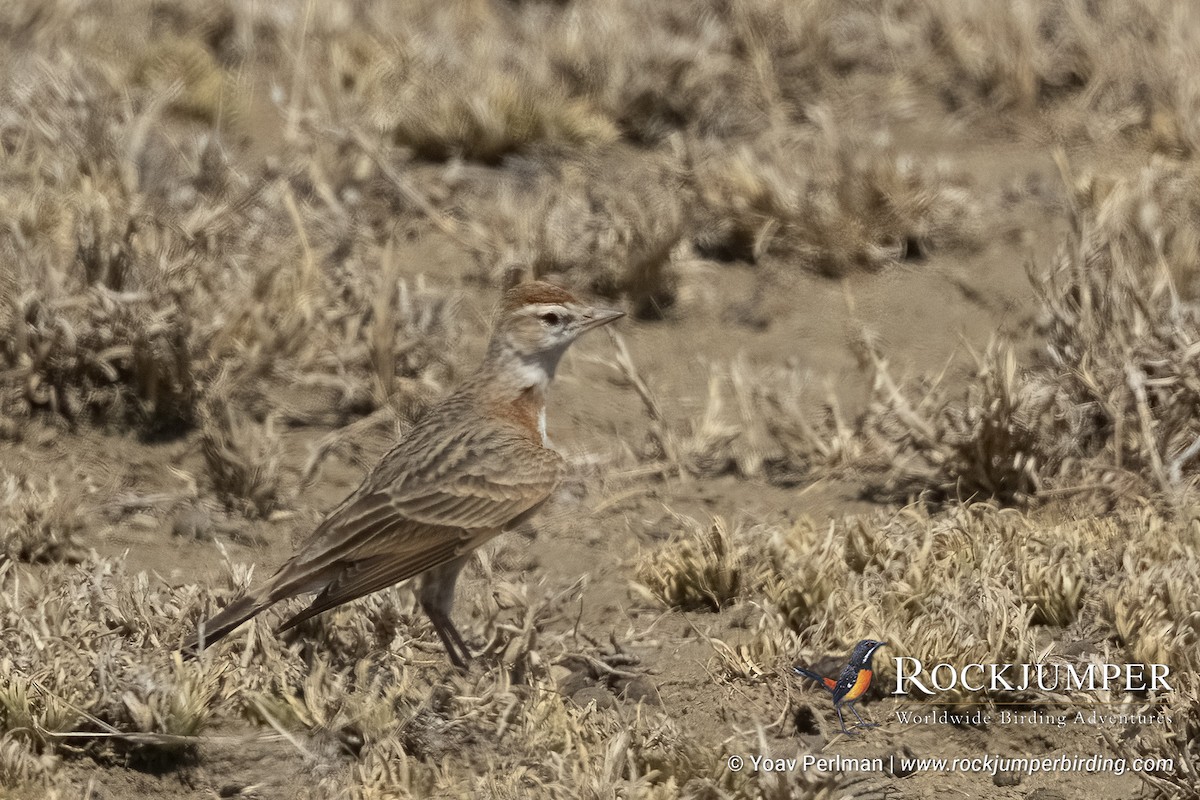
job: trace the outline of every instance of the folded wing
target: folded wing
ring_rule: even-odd
[[[561,478],[563,463],[560,455],[514,433],[510,439],[496,436],[494,430],[486,441],[452,440],[437,453],[429,454],[414,466],[412,456],[398,448],[387,454],[355,493],[329,514],[298,553],[273,577],[269,593],[273,601],[310,591],[322,590],[313,607],[302,613],[302,618],[416,575],[464,554],[546,501]],[[396,474],[396,463],[408,465],[403,474]]]

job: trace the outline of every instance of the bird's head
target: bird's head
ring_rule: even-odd
[[[488,357],[502,369],[514,372],[525,386],[545,386],[553,377],[559,360],[570,344],[586,331],[602,326],[624,316],[623,311],[589,305],[580,301],[564,288],[545,282],[535,281],[519,284],[505,293],[488,351]]]
[[[869,639],[866,639],[861,641],[856,645],[851,657],[852,662],[868,667],[875,652],[882,647],[886,646],[886,642]]]

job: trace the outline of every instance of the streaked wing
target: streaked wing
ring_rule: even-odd
[[[430,568],[454,559],[469,549],[469,543],[451,532],[443,532],[442,537],[432,536],[428,539],[439,543],[435,546],[429,547],[416,558],[399,558],[389,553],[369,557],[350,563],[326,586],[310,605],[283,623],[278,630],[284,631],[319,613],[388,587],[419,574]]]
[[[387,455],[365,480],[362,486],[322,522],[309,540],[275,577],[272,594],[281,597],[319,589],[351,564],[384,555],[400,564],[411,562],[434,566],[458,555],[453,551],[474,537],[470,531],[495,531],[544,502],[558,483],[564,464],[558,454],[517,435],[497,435],[494,431],[486,441],[454,441],[431,455],[427,450],[417,464],[402,444]],[[426,564],[430,552],[449,552],[448,556]],[[448,539],[454,546],[445,550]]]
[[[547,498],[562,476],[563,460],[557,453],[529,440],[517,432],[505,430],[502,434],[494,431],[485,438],[483,432],[449,439],[443,446],[427,449],[419,463],[408,462],[402,471],[389,453],[366,481],[376,492],[387,494],[398,513],[408,519],[429,524],[471,529],[501,527]],[[397,462],[402,455],[394,450]]]

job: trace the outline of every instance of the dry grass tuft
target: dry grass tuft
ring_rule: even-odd
[[[744,533],[737,528],[731,531],[723,518],[717,517],[707,526],[692,518],[678,517],[684,529],[638,565],[638,580],[667,606],[684,610],[707,610],[716,612],[736,601],[743,590]]]
[[[55,481],[51,480],[42,488],[12,474],[6,476],[0,489],[0,564],[9,561],[29,562],[76,561],[82,557],[83,551],[80,536],[84,528],[84,522],[71,501],[60,494]]]
[[[1109,181],[1090,176],[1074,181],[1073,234],[1056,267],[1037,285],[1045,316],[1047,371],[1057,376],[1071,403],[1085,414],[1088,424],[1080,439],[1101,467],[1146,476],[1155,489],[1166,492],[1178,491],[1185,474],[1194,470],[1195,443],[1200,440],[1200,376],[1193,350],[1200,333],[1195,282],[1200,260],[1200,228],[1188,214],[1165,210],[1199,184],[1200,172],[1159,161],[1132,179]]]
[[[696,476],[712,476],[732,473],[750,479],[763,477],[780,485],[794,485],[818,468],[828,470],[844,469],[859,462],[864,445],[857,431],[849,424],[831,387],[826,386],[826,400],[815,414],[805,396],[810,390],[811,376],[793,366],[757,367],[740,358],[726,366],[710,366],[709,389],[703,414],[680,436],[683,467]]]
[[[925,164],[885,143],[868,141],[842,132],[826,110],[813,110],[812,115],[819,127],[810,135],[790,138],[769,134],[730,153],[721,142],[699,147],[690,154],[696,192],[701,204],[698,245],[702,251],[754,261],[770,251],[820,274],[837,277],[862,269],[876,270],[899,259],[922,259],[933,250],[977,246],[982,234],[982,211],[965,178],[949,171],[944,165]]]
[[[1035,534],[1026,539],[1021,550],[1020,596],[1033,608],[1032,623],[1066,628],[1078,618],[1089,580],[1094,570],[1090,567],[1093,558],[1088,541],[1069,535],[1070,529],[1061,526],[1040,536]]]
[[[909,4],[907,15],[891,17],[889,35],[894,53],[910,80],[937,93],[947,110],[973,118],[1002,118],[1006,126],[1042,125],[1061,136],[1101,142],[1127,136],[1171,153],[1193,153],[1197,143],[1194,111],[1199,97],[1196,85],[1179,66],[1194,63],[1195,55],[1188,43],[1200,24],[1193,6],[1168,0],[1139,0],[1129,3],[1089,4],[1076,0],[1043,3],[1021,2],[1001,7],[973,0],[969,2],[925,5]]]
[[[444,63],[407,65],[403,80],[381,80],[377,92],[388,96],[389,110],[380,113],[377,124],[390,131],[396,143],[411,148],[419,158],[442,159],[458,156],[487,163],[497,163],[503,156],[524,151],[539,143],[565,146],[592,146],[614,142],[618,136],[615,126],[585,101],[569,98],[563,90],[534,84],[524,77],[480,68],[461,75],[449,74]],[[460,89],[471,85],[475,91],[465,94]]]
[[[641,153],[627,148],[609,148],[596,153],[572,156],[548,164],[531,159],[515,163],[514,175],[498,178],[488,173],[469,172],[462,178],[457,201],[462,214],[476,220],[484,239],[474,254],[484,275],[493,282],[557,275],[600,297],[628,297],[634,313],[643,318],[659,318],[676,302],[678,277],[674,262],[689,230],[685,186],[680,167],[671,155]]]
[[[91,560],[76,568],[56,568],[38,582],[23,582],[19,593],[11,570],[1,575],[0,616],[12,646],[0,664],[5,689],[0,695],[0,727],[38,751],[54,752],[63,743],[93,747],[95,752],[126,746],[143,753],[178,753],[211,717],[216,696],[230,687],[222,683],[221,670],[199,663],[184,664],[170,654],[170,643],[183,635],[183,628],[198,612],[196,591],[151,587],[146,576],[125,577],[112,562]]]
[[[892,376],[887,362],[867,336],[861,342],[861,358],[873,379],[870,405],[857,426],[864,445],[855,465],[879,476],[881,495],[899,499],[926,493],[934,499],[963,500],[997,499],[1007,504],[1029,502],[1076,452],[1080,415],[1066,413],[1061,392],[1046,377],[1018,367],[1013,349],[994,343],[976,360],[976,370],[963,393],[946,391],[940,377],[903,385]]]
[[[281,445],[272,417],[260,425],[247,419],[231,407],[228,396],[217,395],[205,402],[201,412],[200,442],[206,474],[213,492],[228,507],[250,516],[267,517],[282,504],[280,467]]]
[[[4,357],[10,368],[7,377],[16,387],[27,411],[48,410],[75,422],[93,421],[108,425],[133,424],[152,432],[177,429],[192,422],[196,393],[188,332],[189,318],[173,301],[158,305],[145,293],[113,291],[100,284],[72,298],[50,302],[27,296],[12,301],[0,321],[9,332]]]
[[[400,22],[398,42],[354,37],[340,43],[334,54],[343,79],[372,125],[421,158],[441,160],[458,157],[490,163],[537,146],[586,147],[614,142],[619,134],[613,122],[585,97],[572,94],[540,58],[518,55],[527,36],[513,15],[478,4],[470,8],[444,9],[425,2],[423,9]]]
[[[45,790],[49,788],[50,777],[57,766],[57,760],[53,755],[35,753],[29,750],[25,743],[10,732],[0,738],[0,786],[12,789],[28,789],[33,788]]]
[[[1200,732],[1200,699],[1194,678],[1189,675],[1179,677],[1172,684],[1174,689],[1159,708],[1174,721],[1168,726],[1144,726],[1130,735],[1119,737],[1108,731],[1103,732],[1104,740],[1114,752],[1130,759],[1142,759],[1147,766],[1137,773],[1147,785],[1148,794],[1155,797],[1186,798],[1195,795],[1195,776],[1200,768],[1200,749],[1196,746]],[[1163,761],[1168,759],[1173,768],[1167,768]]]
[[[117,561],[91,560],[76,568],[55,568],[37,581],[17,580],[10,566],[0,568],[0,624],[8,633],[9,646],[0,664],[0,730],[4,732],[5,764],[24,764],[15,751],[19,744],[26,759],[52,766],[57,753],[103,757],[121,755],[143,763],[149,758],[165,764],[188,753],[214,717],[248,715],[301,729],[316,739],[363,747],[399,734],[405,719],[418,712],[422,688],[414,684],[410,653],[403,649],[331,649],[304,669],[297,655],[272,636],[256,637],[254,623],[247,630],[251,644],[232,659],[210,652],[197,661],[181,662],[176,646],[212,601],[194,586],[168,588],[144,574],[128,575]],[[361,613],[324,621],[329,643],[345,639],[345,627],[362,627],[371,616]]]
[[[1193,513],[1172,525],[1156,515],[1144,514],[1134,520],[1130,532],[1130,542],[1121,556],[1122,579],[1107,587],[1102,598],[1104,615],[1135,660],[1144,663],[1167,663],[1184,673],[1197,669],[1196,645],[1200,638],[1200,602],[1196,593],[1197,578],[1190,566],[1197,553],[1199,524]]]
[[[727,365],[709,365],[708,390],[702,410],[687,421],[666,416],[661,401],[634,363],[618,335],[616,359],[603,362],[617,373],[621,382],[637,392],[650,423],[648,442],[643,448],[631,451],[631,456],[666,474],[710,478],[730,474],[749,479],[763,478],[783,486],[795,485],[819,467],[827,470],[849,469],[862,462],[864,445],[856,429],[848,422],[832,389],[827,387],[827,402],[817,415],[804,402],[810,376],[795,367],[758,367],[739,357]]]
[[[224,71],[211,50],[202,42],[195,38],[184,36],[166,36],[156,41],[139,55],[129,80],[132,85],[165,94],[169,97],[168,108],[176,113],[212,125],[221,124],[228,125],[242,115],[242,97],[235,79]]]
[[[1128,521],[1126,536],[1129,543],[1120,556],[1119,573],[1107,584],[1101,598],[1101,614],[1135,663],[1166,663],[1172,666],[1172,691],[1160,698],[1151,698],[1151,710],[1166,713],[1173,721],[1167,726],[1144,726],[1129,736],[1104,735],[1109,745],[1116,752],[1127,757],[1173,758],[1174,769],[1151,769],[1140,774],[1158,797],[1186,797],[1194,793],[1194,776],[1200,764],[1196,735],[1200,730],[1200,706],[1195,679],[1197,643],[1200,632],[1195,571],[1190,565],[1197,555],[1199,525],[1193,507],[1171,521],[1147,511]]]

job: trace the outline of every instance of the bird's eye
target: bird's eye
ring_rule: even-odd
[[[561,322],[561,318],[559,314],[552,312],[547,312],[540,315],[540,319],[546,324],[550,326],[556,326]]]

